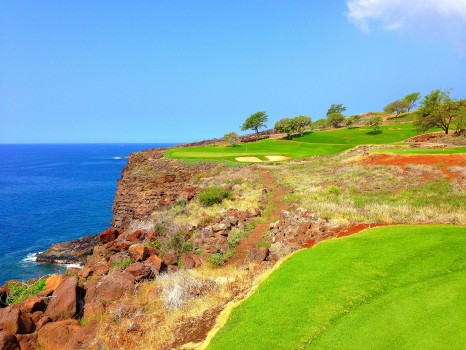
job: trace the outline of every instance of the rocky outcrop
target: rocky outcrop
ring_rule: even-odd
[[[133,220],[143,220],[149,218],[152,213],[157,210],[182,199],[190,201],[201,189],[188,183],[194,176],[205,174],[218,165],[213,163],[187,164],[181,161],[165,159],[161,159],[164,155],[164,150],[156,149],[135,153],[130,156],[118,182],[115,200],[112,208],[114,215],[110,226],[119,229],[126,229]]]
[[[37,262],[42,262],[63,264],[78,263],[84,263],[88,256],[92,254],[94,246],[98,243],[98,235],[93,235],[91,236],[87,236],[71,241],[52,244],[51,247],[42,253],[37,254]]]

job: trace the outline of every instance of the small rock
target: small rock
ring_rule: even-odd
[[[160,272],[160,271],[162,268],[163,260],[161,259],[156,255],[152,255],[152,256],[145,260],[144,264],[149,267],[152,271]]]
[[[119,231],[117,229],[113,228],[109,228],[99,234],[99,243],[104,244],[114,241],[118,236],[119,235]]]
[[[137,262],[141,262],[148,258],[150,254],[148,247],[142,244],[134,244],[129,247],[128,252],[129,255],[132,261]]]
[[[170,250],[168,250],[163,256],[163,260],[164,264],[169,265],[176,265],[178,262],[178,258],[179,256],[176,250],[172,249]]]
[[[133,276],[135,281],[138,282],[151,276],[151,269],[147,266],[139,261],[128,266],[125,271]]]
[[[20,346],[21,350],[36,350],[38,346],[37,339],[37,333],[30,333],[32,334],[28,334],[16,335],[16,337]],[[4,349],[1,346],[0,347],[0,349]]]
[[[0,329],[8,333],[15,334],[24,334],[33,332],[34,325],[30,316],[26,313],[20,310],[20,308],[16,305],[10,306],[0,309]]]
[[[134,243],[138,242],[144,239],[146,232],[142,230],[137,230],[132,233],[126,236],[126,239],[131,242]]]

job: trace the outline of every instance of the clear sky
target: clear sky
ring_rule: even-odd
[[[347,106],[347,115],[380,110],[388,103],[416,90],[425,94],[436,88],[452,88],[454,97],[466,97],[466,0],[354,0],[350,1],[328,0],[273,0],[93,1],[39,1],[1,0],[0,5],[0,143],[109,142],[185,142],[217,137],[231,131],[240,132],[240,125],[249,114],[262,110],[269,114],[269,128],[280,118],[305,114],[316,120],[323,117],[330,104],[341,103]]]

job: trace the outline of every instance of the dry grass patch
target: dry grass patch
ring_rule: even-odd
[[[224,305],[248,290],[253,283],[255,273],[251,271],[239,270],[233,267],[211,268],[207,266],[196,270],[187,270],[183,269],[175,273],[162,275],[153,281],[140,283],[137,287],[135,294],[124,299],[111,306],[107,312],[100,318],[101,324],[96,342],[102,344],[104,348],[121,349],[158,349],[162,350],[175,348],[186,342],[191,341],[190,336],[197,342],[200,335],[195,332],[204,332],[204,337],[210,329],[204,329],[206,325],[204,319],[209,310],[216,309],[219,313]],[[216,315],[210,315],[209,321],[214,323]]]
[[[293,194],[287,198],[291,201],[298,201],[301,206],[316,212],[318,216],[340,223],[441,223],[466,224],[466,189],[463,182],[458,179],[450,181],[437,165],[407,165],[404,169],[397,166],[369,166],[347,160],[351,155],[309,161],[298,164],[283,164],[275,168],[276,175],[286,185],[293,189]],[[462,169],[455,168],[456,171],[462,173]]]

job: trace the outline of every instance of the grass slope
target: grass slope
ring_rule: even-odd
[[[225,327],[215,336],[208,349],[413,349],[462,349],[466,341],[466,300],[463,295],[466,281],[466,226],[428,225],[409,226],[405,225],[371,229],[353,236],[324,242],[311,249],[301,251],[289,259],[267,279],[251,297],[234,310]]]
[[[279,155],[288,156],[294,159],[299,158],[315,156],[324,156],[336,154],[351,147],[347,145],[314,145],[303,143],[275,140],[264,140],[257,142],[242,144],[235,146],[207,146],[180,148],[176,148],[167,150],[167,155],[171,158],[193,160],[217,160],[235,161],[235,157],[244,156],[255,156],[262,160],[266,160],[265,155]]]
[[[414,125],[410,123],[404,124],[395,124],[382,126],[380,127],[381,133],[375,134],[372,133],[373,129],[369,127],[344,128],[326,131],[307,132],[301,137],[297,136],[293,136],[293,140],[302,142],[315,143],[322,143],[345,144],[351,145],[370,144],[385,144],[399,142],[420,134]]]
[[[378,149],[371,152],[375,153],[382,153],[405,154],[457,154],[466,153],[466,146],[461,146],[459,147],[437,148],[438,149],[416,148],[399,148],[401,149],[394,148]]]

